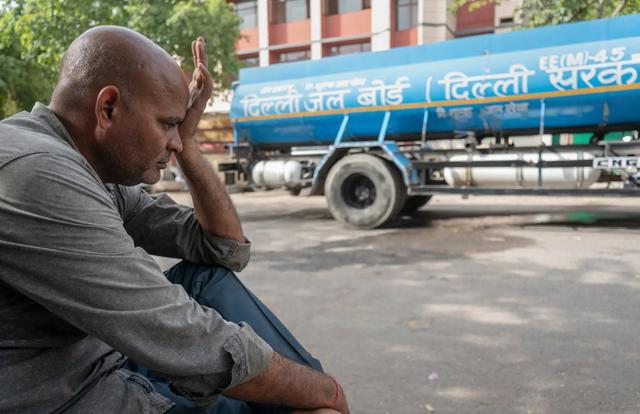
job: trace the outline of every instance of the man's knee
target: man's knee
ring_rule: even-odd
[[[209,302],[215,297],[217,292],[224,289],[244,289],[234,272],[223,266],[205,265],[182,261],[165,272],[165,276],[172,283],[181,285],[190,296],[200,303],[209,306],[214,305],[201,302],[203,301]]]
[[[247,322],[259,336],[272,346],[277,352],[294,361],[308,365],[322,372],[321,363],[309,354],[282,323],[250,290],[246,288],[233,272],[224,267],[199,265],[187,262],[181,262],[166,272],[167,277],[172,283],[181,284],[190,296],[200,304],[216,310],[225,320],[236,323]]]

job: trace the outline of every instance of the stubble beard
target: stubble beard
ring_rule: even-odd
[[[109,181],[119,185],[132,186],[144,183],[150,185],[157,183],[161,177],[160,171],[157,167],[155,163],[150,166],[136,159],[124,159],[116,154],[110,154],[109,160],[110,168],[112,172],[112,176]]]
[[[155,168],[152,168],[148,169],[141,174],[140,178],[140,182],[145,184],[152,185],[158,182],[159,182],[160,178],[161,178],[161,174],[160,170],[154,167]]]

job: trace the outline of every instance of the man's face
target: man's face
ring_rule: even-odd
[[[188,97],[188,90],[185,82],[181,78],[179,82],[149,82],[139,87],[139,93],[135,94],[129,98],[121,119],[117,127],[114,131],[115,136],[108,150],[109,153],[111,176],[116,177],[117,184],[134,185],[141,183],[152,184],[157,182],[160,178],[161,170],[166,168],[172,153],[182,151],[182,145],[178,127],[185,116]]]

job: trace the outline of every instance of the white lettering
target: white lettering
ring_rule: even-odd
[[[270,114],[295,113],[299,111],[300,105],[300,100],[302,96],[293,85],[286,85],[286,89],[280,86],[276,87],[271,86],[262,88],[260,93],[280,93],[272,96],[259,96],[256,94],[249,94],[240,101],[243,104],[245,116],[258,116]]]
[[[365,106],[390,105],[397,105],[403,103],[403,91],[411,86],[408,76],[398,77],[395,83],[391,84],[385,84],[383,80],[378,79],[371,81],[371,86],[358,88],[359,95],[357,97],[357,101],[360,105]]]
[[[505,96],[515,94],[528,93],[528,78],[535,73],[522,64],[515,64],[510,67],[509,72],[491,75],[467,76],[461,72],[449,72],[437,83],[445,85],[445,100],[459,99],[482,98],[489,96]]]
[[[630,65],[635,65],[638,63],[630,60],[615,62],[593,64],[555,69],[546,71],[549,76],[549,80],[556,90],[566,90],[577,89],[582,85],[588,88],[593,88],[599,86],[618,85],[633,84],[638,78],[638,69]],[[592,82],[595,80],[599,81],[599,85]]]
[[[585,53],[583,52],[579,52],[575,54],[567,54],[566,62],[566,66],[580,66],[584,64],[585,62]]]

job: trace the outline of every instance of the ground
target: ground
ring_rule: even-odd
[[[314,355],[344,384],[353,413],[409,414],[418,413],[640,413],[640,324],[637,314],[640,309],[640,210],[637,199],[604,199],[437,196],[413,218],[404,218],[389,228],[366,231],[347,229],[331,218],[322,197],[292,197],[283,191],[232,195],[253,248],[252,263],[239,276],[265,301]],[[174,193],[177,200],[189,204],[186,194]]]

